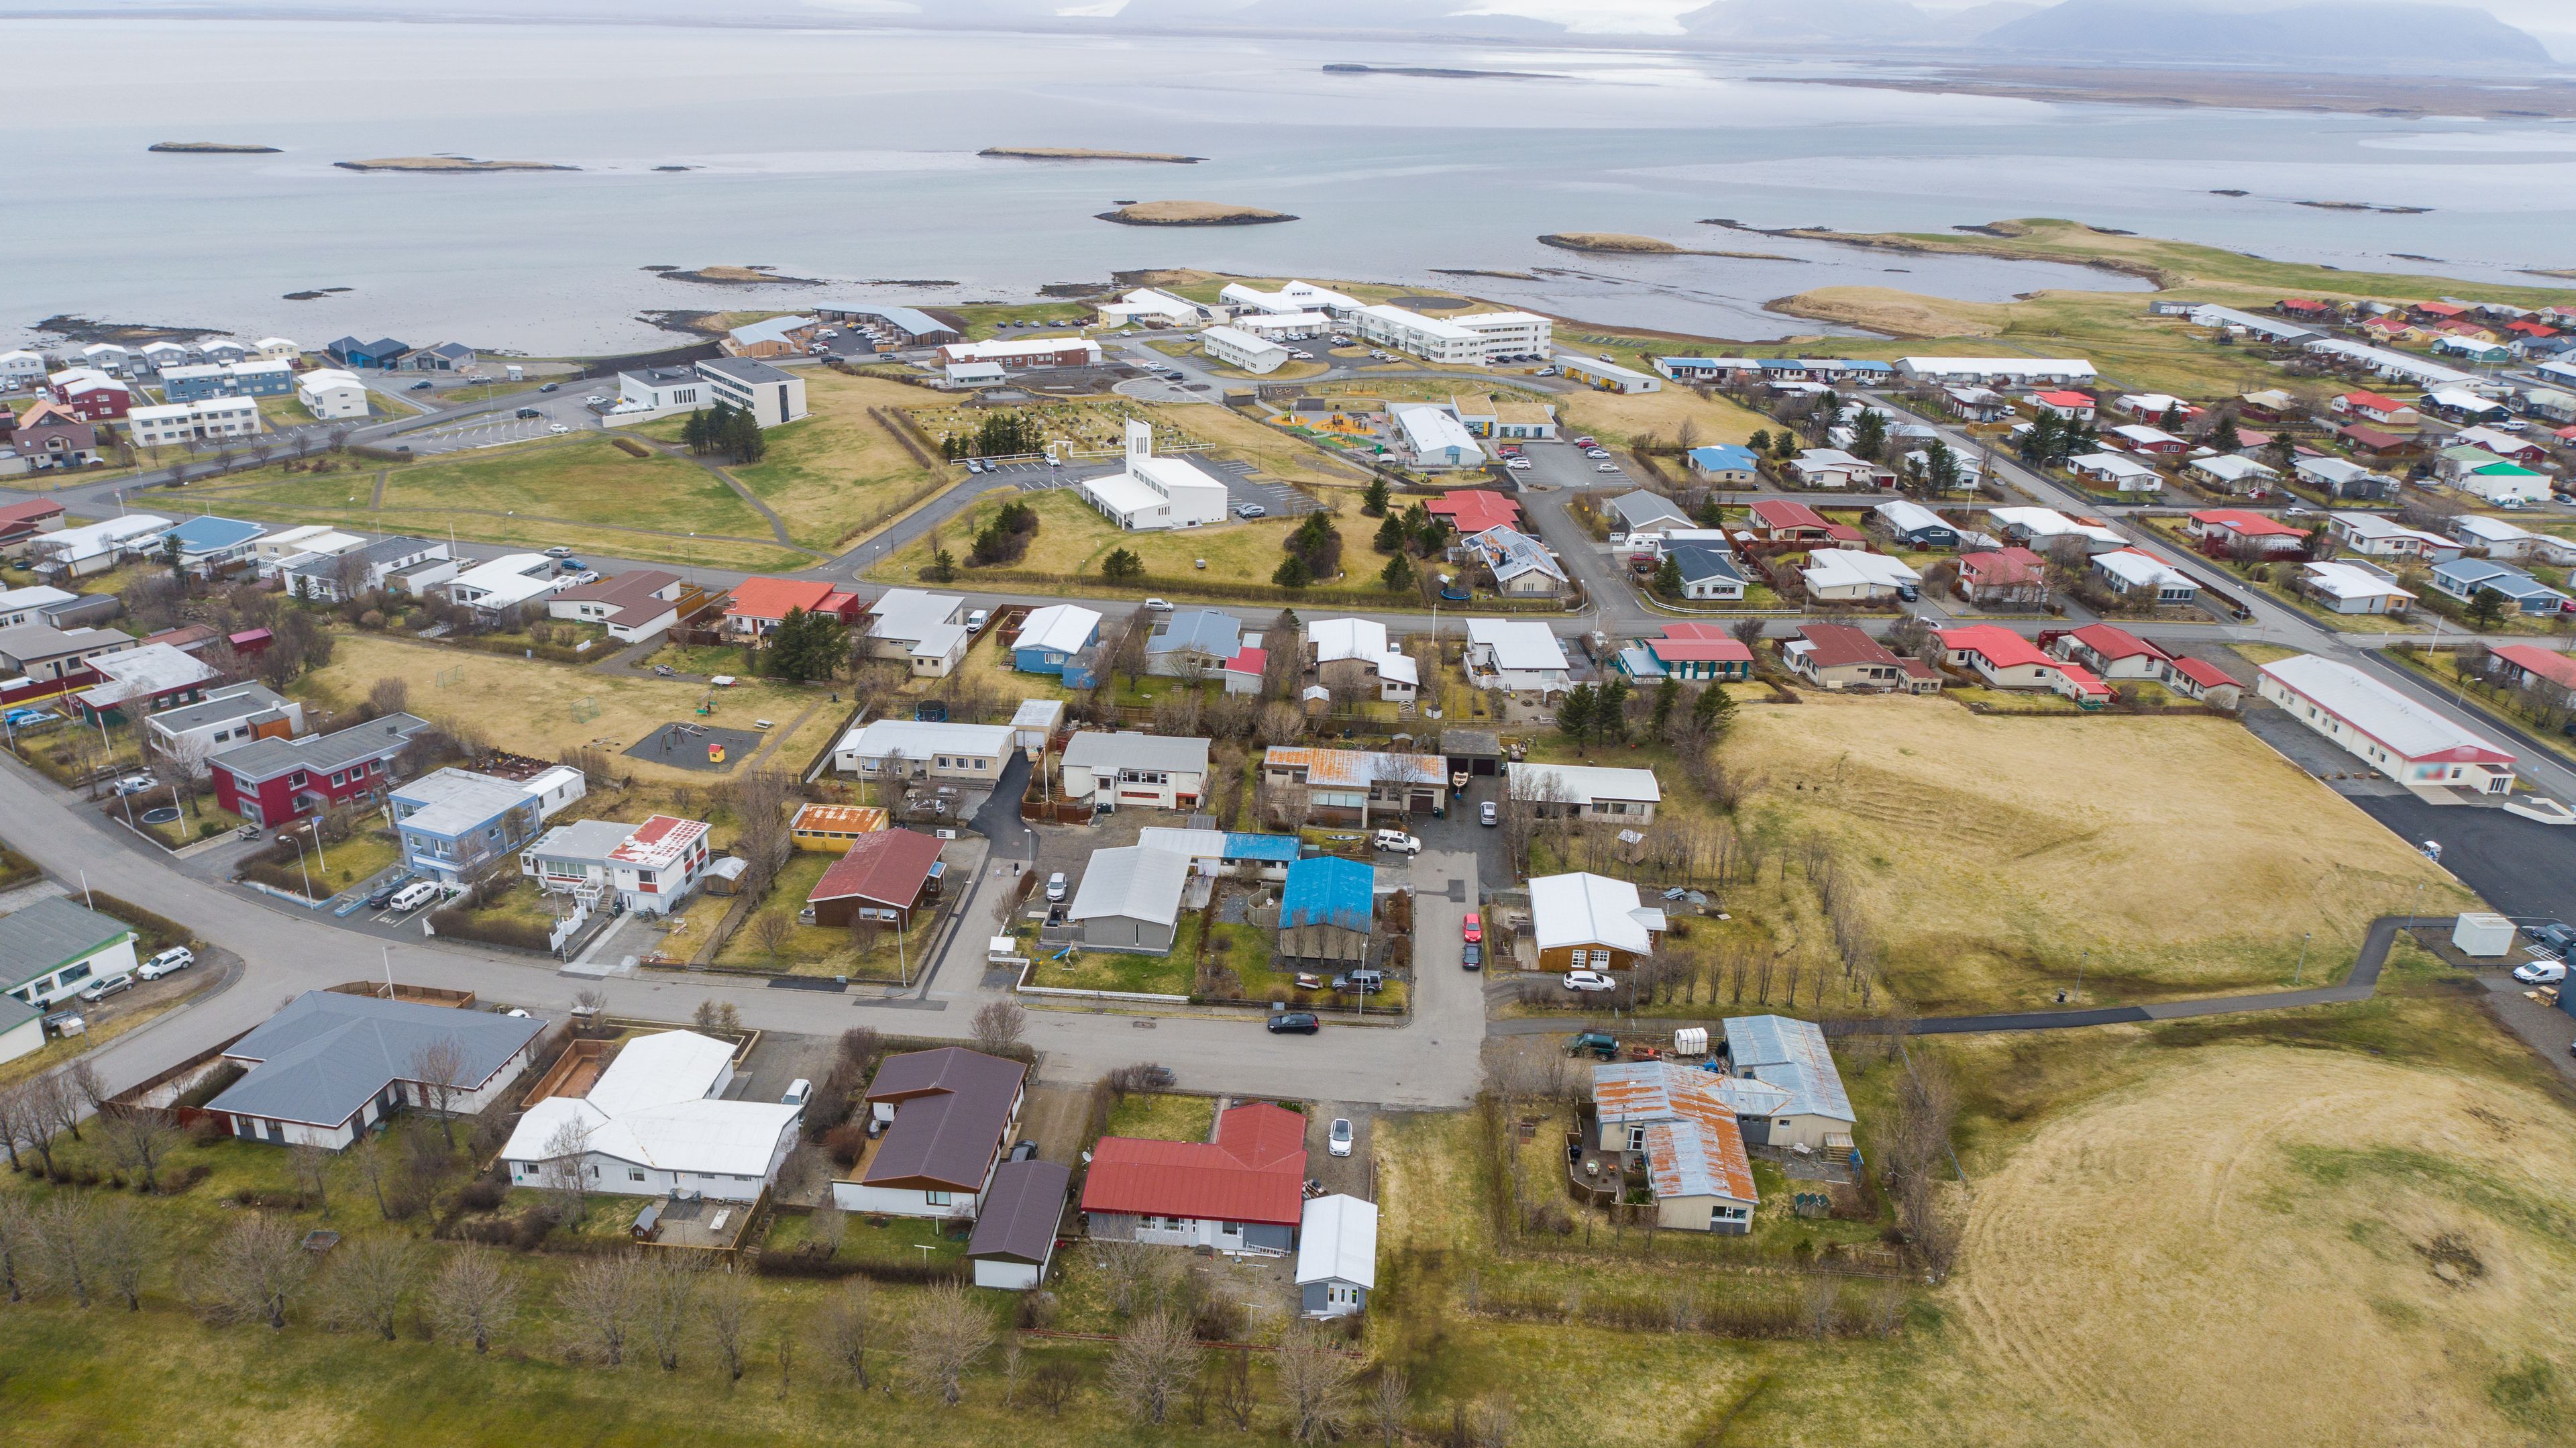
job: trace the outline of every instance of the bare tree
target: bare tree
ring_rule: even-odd
[[[26,1200],[17,1193],[0,1193],[0,1287],[5,1287],[8,1301],[13,1304],[23,1301],[35,1284],[41,1265],[42,1241],[36,1219]]]
[[[747,931],[754,942],[774,964],[794,933],[794,923],[783,909],[762,912],[753,917]]]
[[[1839,1317],[1839,1284],[1833,1277],[1819,1274],[1810,1277],[1803,1287],[1801,1298],[1801,1319],[1809,1335],[1821,1340],[1829,1337]]]
[[[1032,1378],[1029,1393],[1032,1403],[1046,1410],[1051,1418],[1058,1416],[1080,1381],[1082,1372],[1073,1362],[1056,1360],[1045,1363]]]
[[[394,1218],[384,1192],[384,1182],[392,1167],[382,1133],[362,1132],[343,1154],[350,1162],[360,1179],[369,1186],[382,1220],[390,1221]]]
[[[693,1024],[700,1029],[721,1032],[739,1031],[740,1027],[739,1008],[729,1001],[720,1001],[711,997],[702,1000],[694,1010],[692,1017]]]
[[[645,1255],[640,1262],[638,1304],[640,1329],[659,1366],[666,1371],[678,1370],[681,1352],[693,1328],[700,1282],[699,1269],[686,1257],[676,1252],[664,1251]]]
[[[1462,1415],[1466,1441],[1470,1448],[1510,1448],[1517,1426],[1516,1414],[1508,1398],[1500,1394],[1489,1394],[1470,1404]]]
[[[1132,1321],[1114,1348],[1106,1367],[1106,1383],[1111,1393],[1137,1422],[1158,1426],[1165,1423],[1174,1397],[1198,1372],[1202,1351],[1179,1314],[1158,1310]]]
[[[540,1188],[546,1196],[549,1213],[558,1224],[578,1221],[586,1210],[586,1160],[589,1131],[576,1120],[567,1119],[550,1134],[545,1145],[539,1173]]]
[[[97,1209],[96,1200],[87,1193],[63,1191],[34,1209],[34,1225],[44,1277],[56,1286],[71,1293],[78,1307],[89,1307],[95,1274],[92,1251]]]
[[[827,1190],[808,1216],[808,1241],[825,1257],[837,1255],[845,1237],[847,1214]]]
[[[124,1109],[105,1118],[103,1130],[108,1157],[120,1167],[135,1172],[141,1186],[148,1192],[157,1188],[157,1170],[184,1139],[170,1113],[157,1108]]]
[[[1019,1046],[1025,1030],[1027,1014],[1023,1007],[1008,999],[997,999],[986,1004],[977,1011],[972,1020],[972,1037],[977,1050],[993,1055],[1005,1055]]]
[[[1291,1436],[1299,1443],[1311,1443],[1340,1437],[1351,1415],[1350,1389],[1358,1373],[1357,1363],[1333,1346],[1329,1335],[1319,1326],[1303,1323],[1292,1328],[1276,1353],[1275,1375],[1278,1393],[1289,1414]]]
[[[396,1341],[401,1313],[418,1285],[422,1269],[421,1248],[408,1237],[372,1235],[358,1238],[335,1251],[321,1287],[327,1317],[336,1322],[372,1330],[387,1342]]]
[[[1404,1436],[1406,1423],[1411,1407],[1411,1385],[1409,1376],[1402,1367],[1383,1364],[1371,1389],[1370,1402],[1371,1416],[1386,1448],[1392,1448]]]
[[[240,1219],[219,1239],[202,1273],[216,1315],[232,1321],[262,1321],[274,1331],[284,1328],[289,1307],[309,1280],[312,1260],[289,1225],[263,1213]]]
[[[408,707],[408,685],[401,677],[388,676],[379,678],[370,688],[366,701],[376,717],[381,717],[406,711]]]
[[[1025,1354],[1019,1341],[1015,1336],[1005,1341],[998,1370],[1002,1383],[1001,1405],[1005,1408],[1015,1408],[1026,1370]]]
[[[89,1246],[96,1282],[125,1302],[130,1311],[139,1311],[142,1281],[151,1264],[153,1235],[135,1205],[129,1200],[116,1200],[103,1205],[92,1220]]]
[[[955,1406],[962,1398],[962,1375],[992,1345],[994,1329],[990,1316],[954,1281],[940,1284],[915,1302],[903,1329],[900,1354],[904,1375],[917,1392],[937,1395],[946,1406]]]
[[[487,1353],[494,1338],[505,1331],[515,1316],[518,1303],[518,1283],[485,1253],[468,1247],[452,1254],[429,1293],[429,1306],[432,1319],[441,1333],[470,1340],[477,1355]]]
[[[33,1146],[32,1130],[36,1115],[31,1083],[21,1082],[0,1088],[0,1148],[5,1148],[10,1170],[16,1172],[25,1170],[19,1151],[22,1143]]]
[[[424,1044],[413,1053],[408,1070],[423,1105],[439,1116],[442,1140],[453,1148],[452,1107],[465,1089],[466,1055],[462,1042],[456,1036],[450,1035]]]
[[[853,1384],[864,1392],[872,1386],[868,1357],[875,1345],[876,1315],[873,1290],[864,1279],[854,1278],[847,1282],[826,1306],[821,1320],[825,1351],[849,1376]]]
[[[754,1296],[746,1277],[731,1269],[707,1273],[699,1291],[699,1314],[708,1338],[724,1368],[729,1382],[738,1382],[745,1371],[747,1342],[753,1316]]]
[[[643,1266],[635,1252],[592,1257],[573,1269],[557,1293],[557,1305],[571,1331],[596,1348],[607,1367],[622,1366],[626,1345],[634,1330],[643,1291]]]
[[[1219,1359],[1216,1388],[1216,1405],[1222,1420],[1238,1431],[1248,1431],[1258,1406],[1249,1371],[1249,1354],[1239,1351],[1224,1353]]]
[[[333,1153],[316,1142],[304,1141],[290,1145],[287,1153],[291,1175],[303,1192],[310,1197],[324,1219],[329,1220],[328,1182]]]

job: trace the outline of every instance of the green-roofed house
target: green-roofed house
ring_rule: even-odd
[[[98,979],[136,968],[135,932],[122,922],[85,908],[66,897],[48,897],[0,919],[0,992],[40,1012]],[[0,1030],[15,1029],[0,1023]]]

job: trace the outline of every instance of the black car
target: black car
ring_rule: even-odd
[[[531,407],[522,407],[516,410],[516,417],[523,419],[534,419],[543,415],[538,409]]]
[[[1274,1014],[1267,1019],[1267,1030],[1274,1034],[1290,1033],[1312,1035],[1320,1030],[1320,1022],[1316,1015],[1306,1012],[1288,1012]]]
[[[1468,970],[1481,970],[1483,952],[1481,943],[1469,942],[1462,945],[1462,967]]]
[[[559,390],[561,383],[550,382],[541,386],[539,390],[543,393],[551,393]]]
[[[367,908],[380,910],[386,908],[394,897],[406,886],[408,880],[398,880],[370,894],[365,903]]]
[[[2526,937],[2562,959],[2576,951],[2576,929],[2562,922],[2552,921],[2546,923],[2524,927],[2523,932]]]

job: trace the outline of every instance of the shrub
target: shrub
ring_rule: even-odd
[[[823,1137],[824,1149],[833,1161],[844,1168],[854,1167],[865,1150],[868,1138],[864,1126],[856,1123],[846,1123],[826,1131]]]
[[[484,1176],[469,1183],[457,1193],[456,1202],[459,1208],[467,1211],[484,1212],[497,1209],[506,1197],[506,1186],[501,1181]]]

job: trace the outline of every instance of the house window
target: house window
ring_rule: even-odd
[[[629,1180],[635,1182],[642,1182],[647,1178],[644,1170],[629,1168]]]
[[[951,1204],[952,1196],[950,1192],[942,1190],[929,1190],[924,1193],[926,1204],[932,1206],[946,1206]]]
[[[1222,1222],[1221,1227],[1221,1234],[1229,1236],[1241,1236],[1243,1228],[1241,1222]]]
[[[1627,1150],[1633,1152],[1642,1152],[1645,1148],[1646,1127],[1639,1125],[1630,1125],[1627,1135]]]

